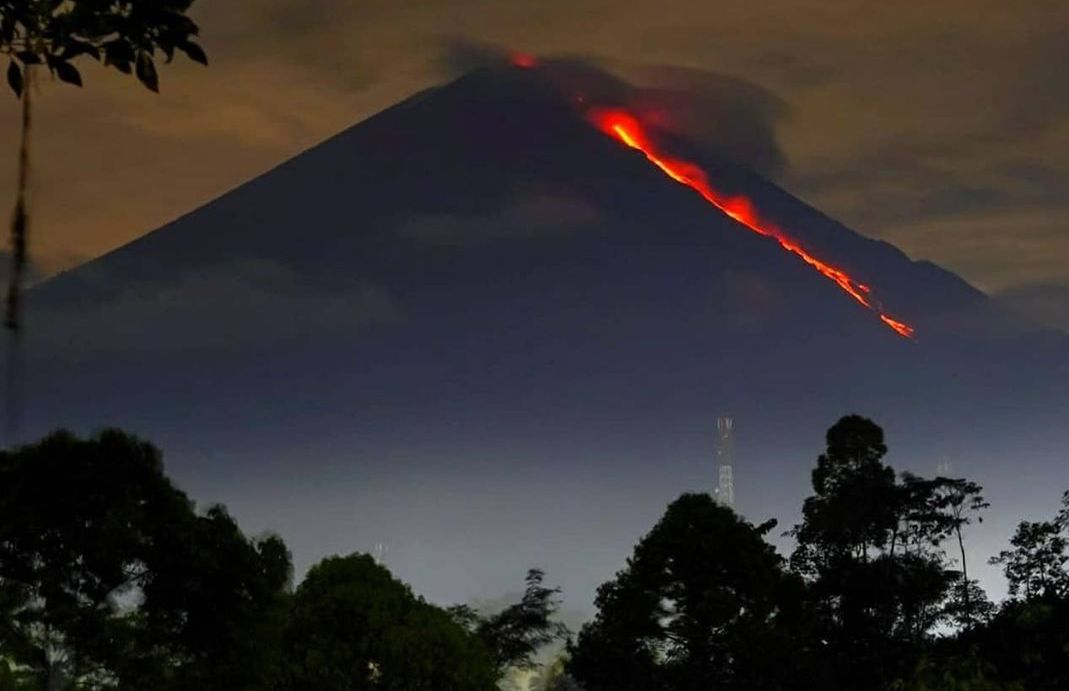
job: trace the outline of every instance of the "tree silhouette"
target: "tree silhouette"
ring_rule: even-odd
[[[522,599],[494,614],[481,615],[466,607],[443,609],[426,603],[367,555],[327,558],[312,568],[295,593],[290,593],[290,555],[278,537],[247,538],[222,506],[200,513],[163,473],[159,451],[135,437],[109,430],[86,440],[61,431],[29,446],[0,452],[0,691],[131,689],[234,691],[490,691],[508,668],[533,668],[538,649],[567,633],[555,620],[560,589],[545,586],[542,571],[529,571]],[[858,691],[1063,691],[1069,687],[1069,491],[1052,521],[1021,523],[1011,545],[994,560],[1005,567],[1012,596],[997,609],[946,553],[965,555],[962,532],[985,506],[979,486],[961,479],[893,475],[879,426],[851,415],[828,430],[828,448],[813,473],[814,495],[806,500],[791,572],[765,538],[775,522],[753,526],[705,494],[686,494],[673,502],[615,577],[598,588],[596,617],[558,659],[529,681],[537,691],[801,691],[813,688]]]
[[[21,291],[26,267],[29,233],[30,138],[32,122],[32,98],[35,74],[39,68],[44,68],[61,81],[81,87],[82,77],[74,62],[79,58],[88,57],[127,74],[133,74],[147,88],[158,92],[159,82],[156,64],[159,56],[170,62],[177,51],[200,63],[207,64],[206,54],[194,40],[199,28],[186,14],[194,0],[0,0],[0,53],[7,55],[6,77],[10,88],[21,100],[22,109],[16,197],[11,229],[12,263],[6,306],[5,326],[15,333],[20,327]]]
[[[524,592],[519,602],[508,606],[498,613],[483,616],[467,606],[456,606],[449,609],[454,618],[480,639],[493,658],[496,676],[500,679],[508,669],[530,670],[536,667],[535,658],[540,649],[557,641],[565,640],[569,634],[568,627],[554,619],[559,607],[560,588],[549,588],[544,585],[544,572],[538,569],[532,569],[527,572]]]
[[[276,537],[249,541],[220,506],[198,516],[188,498],[164,476],[159,452],[149,444],[117,431],[106,431],[86,441],[60,432],[33,445],[0,454],[0,660],[13,662],[42,689],[81,688],[226,689],[262,688],[261,667],[279,617],[289,577],[289,555]]]
[[[982,522],[981,512],[990,506],[984,498],[981,485],[964,479],[939,477],[932,482],[932,505],[936,513],[936,522],[956,539],[960,554],[961,576],[955,597],[954,620],[959,624],[966,627],[974,625],[989,616],[992,606],[978,585],[969,580],[967,558],[963,533],[965,527],[971,524],[974,518],[978,522]]]
[[[1012,549],[1002,551],[990,563],[1002,565],[1008,582],[1010,595],[1028,600],[1042,597],[1059,598],[1069,597],[1069,572],[1066,568],[1069,556],[1069,491],[1062,495],[1062,506],[1052,521],[1020,522],[1011,541]]]
[[[312,568],[295,592],[284,638],[284,668],[281,687],[293,691],[360,691],[369,690],[412,691],[490,691],[495,683],[492,660],[480,641],[458,624],[448,612],[422,601],[367,554],[327,558]]]
[[[792,566],[807,579],[809,600],[817,612],[827,669],[836,670],[833,688],[878,688],[910,674],[932,634],[933,628],[948,617],[947,600],[954,582],[964,582],[951,567],[942,544],[952,536],[957,536],[984,504],[977,484],[943,478],[932,480],[906,474],[898,481],[892,468],[883,462],[887,449],[881,428],[870,420],[854,415],[844,417],[827,431],[827,451],[821,455],[812,476],[814,495],[804,501],[802,522],[790,532],[798,542],[791,559]],[[968,604],[972,592],[959,588],[959,598]]]
[[[700,689],[753,690],[790,688],[792,664],[786,661],[802,651],[789,633],[799,614],[792,605],[800,602],[800,582],[782,570],[782,560],[763,537],[775,523],[754,527],[705,494],[687,494],[674,501],[652,531],[638,543],[625,569],[599,588],[596,601],[598,612],[594,622],[584,626],[570,652],[567,670],[586,691],[696,691]]]

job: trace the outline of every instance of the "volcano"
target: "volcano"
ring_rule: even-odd
[[[886,427],[894,465],[931,475],[942,462],[986,485],[996,513],[992,536],[1010,525],[997,519],[999,505],[1041,500],[1052,506],[1069,473],[1053,459],[1067,446],[1069,338],[1017,317],[950,272],[846,228],[734,160],[678,135],[650,131],[659,150],[697,167],[724,198],[743,200],[783,237],[758,232],[651,163],[650,153],[608,134],[590,118],[594,104],[542,64],[481,70],[413,96],[154,232],[37,287],[29,293],[22,430],[27,438],[61,425],[81,431],[117,424],[165,448],[169,470],[196,496],[226,502],[249,526],[282,532],[301,566],[329,551],[348,552],[387,542],[391,569],[436,600],[454,601],[501,589],[532,563],[543,566],[581,603],[619,565],[634,541],[675,494],[715,486],[715,419],[726,413],[736,418],[736,486],[743,513],[793,522],[826,427],[847,412],[865,413]],[[848,279],[838,280],[783,244],[783,238]]]

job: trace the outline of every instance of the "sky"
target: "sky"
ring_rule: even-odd
[[[892,242],[913,257],[934,260],[989,293],[1010,293],[1015,300],[1069,326],[1062,297],[1069,288],[1069,93],[1063,76],[1069,64],[1069,5],[1056,0],[1019,3],[953,0],[907,3],[835,0],[613,2],[581,0],[500,3],[489,0],[439,0],[435,2],[240,0],[193,6],[212,65],[207,70],[182,59],[164,69],[160,96],[92,64],[84,67],[85,90],[45,81],[38,99],[32,251],[43,275],[111,250],[194,208],[421,88],[442,82],[459,73],[483,47],[496,46],[543,55],[577,56],[648,84],[676,69],[746,82],[776,104],[771,124],[780,159],[770,172],[781,186],[863,233]],[[0,104],[0,200],[13,198],[17,103],[9,93]]]

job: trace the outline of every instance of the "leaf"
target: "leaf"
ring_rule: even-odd
[[[42,61],[41,57],[36,53],[28,50],[18,51],[15,55],[23,64],[27,65],[40,64]]]
[[[136,76],[147,88],[156,93],[159,91],[158,76],[154,63],[150,54],[146,52],[142,52],[138,54],[136,64]]]
[[[191,60],[206,66],[208,65],[208,59],[206,54],[202,48],[198,44],[191,42],[186,42],[181,47],[181,48]]]
[[[18,65],[12,60],[9,64],[7,71],[7,80],[10,87],[16,95],[17,97],[21,98],[23,86],[23,77],[22,72]]]
[[[73,65],[66,61],[58,60],[52,66],[57,77],[62,81],[80,87],[83,85],[81,76],[79,72]]]
[[[125,74],[132,73],[131,64],[134,60],[134,53],[128,44],[121,40],[113,40],[103,45],[105,59],[104,64],[114,67]]]

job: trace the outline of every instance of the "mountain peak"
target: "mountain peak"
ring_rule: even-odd
[[[253,339],[259,352],[351,345],[418,338],[452,339],[459,323],[476,332],[526,334],[521,350],[535,348],[542,338],[651,345],[648,337],[622,333],[620,324],[652,319],[667,341],[653,350],[671,361],[661,348],[691,350],[697,372],[706,358],[734,358],[741,369],[786,359],[843,373],[864,371],[875,358],[955,383],[987,381],[992,362],[1033,349],[1029,387],[1050,385],[1050,372],[1061,372],[1069,350],[1063,341],[1010,315],[952,274],[910,259],[887,243],[870,240],[828,218],[745,166],[636,116],[628,84],[581,63],[541,61],[528,69],[505,64],[481,68],[395,105],[164,227],[31,291],[42,353],[57,350],[43,377],[60,362],[113,358],[101,372],[120,366],[119,354],[201,350],[230,358]],[[643,142],[616,136],[593,116],[606,108],[635,115]],[[825,351],[855,353],[853,364],[824,362]],[[898,338],[916,327],[916,344]],[[424,333],[436,323],[448,336]],[[814,391],[831,385],[819,376]],[[214,334],[235,334],[232,344]]]

